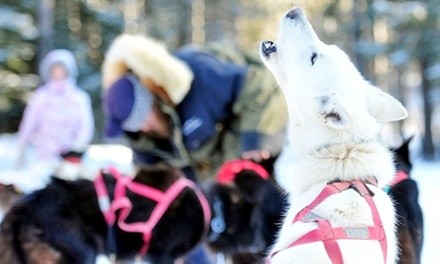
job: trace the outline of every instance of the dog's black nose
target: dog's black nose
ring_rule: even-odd
[[[276,45],[271,41],[263,41],[261,46],[263,54],[267,57],[268,56],[272,53],[276,51]]]
[[[289,18],[294,19],[302,13],[300,12],[302,12],[300,8],[295,8],[293,9],[286,14],[286,17]]]

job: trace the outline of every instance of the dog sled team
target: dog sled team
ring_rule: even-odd
[[[408,141],[399,148],[390,149],[379,140],[380,123],[402,120],[408,115],[402,104],[364,79],[344,52],[336,46],[323,43],[316,34],[302,9],[294,7],[281,18],[278,40],[261,42],[259,58],[248,52],[225,51],[214,45],[205,47],[185,46],[171,53],[159,42],[144,36],[121,34],[110,47],[103,63],[104,108],[106,119],[105,133],[110,142],[119,142],[122,136],[130,148],[134,167],[122,170],[117,161],[105,164],[89,158],[94,147],[64,153],[61,165],[45,186],[22,194],[8,184],[0,188],[0,203],[5,213],[0,230],[0,259],[5,263],[131,263],[136,261],[150,263],[258,263],[419,263],[423,238],[423,217],[418,201],[417,184],[409,177],[411,166]],[[96,146],[104,156],[120,150]]]

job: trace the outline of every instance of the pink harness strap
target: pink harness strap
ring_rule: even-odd
[[[187,187],[191,188],[197,196],[204,214],[205,228],[208,228],[211,217],[210,207],[206,198],[195,183],[185,178],[181,178],[175,182],[164,192],[146,185],[141,184],[134,182],[130,178],[122,176],[115,168],[109,168],[109,172],[117,180],[114,192],[114,200],[110,203],[108,192],[104,182],[103,176],[101,173],[94,182],[95,187],[97,194],[100,207],[105,219],[110,227],[116,222],[116,211],[120,210],[119,218],[117,219],[117,223],[120,228],[127,232],[137,232],[143,234],[144,243],[138,255],[142,256],[147,253],[152,235],[152,231],[176,197]],[[126,189],[148,198],[156,202],[156,206],[153,210],[149,218],[146,222],[140,222],[128,223],[125,221],[131,212],[132,208],[132,204],[126,196]]]
[[[323,242],[327,253],[334,264],[343,264],[343,258],[337,240],[342,239],[353,239],[376,240],[380,242],[381,247],[383,254],[384,263],[386,262],[387,252],[387,245],[385,233],[378,211],[371,196],[371,192],[363,182],[358,180],[351,182],[335,182],[329,183],[313,201],[296,215],[292,224],[298,221],[307,222],[317,222],[318,228],[307,233],[289,245],[287,248],[293,247],[298,245],[321,241]],[[370,207],[372,213],[374,225],[360,228],[350,228],[332,227],[329,221],[313,214],[312,210],[330,195],[341,192],[350,188],[355,189],[366,201]],[[272,257],[280,251],[274,251],[267,259],[266,263],[270,263]]]
[[[400,182],[409,178],[409,177],[408,173],[402,170],[398,170],[393,179],[389,184],[389,186],[393,186]]]

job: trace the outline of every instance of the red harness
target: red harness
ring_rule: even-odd
[[[286,249],[298,245],[311,243],[319,241],[323,242],[327,253],[333,264],[343,264],[343,258],[337,240],[343,239],[370,240],[374,240],[379,241],[382,249],[384,262],[386,262],[387,252],[387,244],[385,232],[378,211],[372,198],[373,193],[368,188],[364,182],[358,180],[350,182],[346,181],[336,182],[330,182],[312,202],[298,213],[293,220],[292,224],[299,221],[306,222],[317,222],[318,228],[307,233],[289,245]],[[329,221],[314,214],[312,210],[323,201],[330,196],[334,194],[339,193],[350,188],[356,190],[366,201],[370,207],[372,213],[374,225],[364,227],[352,228],[332,227]],[[270,263],[272,257],[280,251],[274,251],[267,259],[266,263]]]
[[[224,163],[219,169],[217,173],[216,181],[221,184],[229,184],[234,182],[236,177],[238,173],[242,172],[244,170],[251,170],[258,174],[262,178],[266,180],[271,176],[269,174],[264,167],[259,164],[249,160],[239,159],[235,159]]]
[[[81,159],[80,157],[70,156],[63,159],[66,161],[74,164],[78,164],[81,163]]]
[[[138,255],[143,256],[147,253],[152,235],[152,231],[176,197],[187,187],[192,188],[198,198],[204,214],[205,227],[208,229],[211,217],[210,207],[205,197],[195,183],[185,178],[182,178],[173,183],[165,192],[146,185],[135,182],[130,178],[123,176],[114,168],[109,168],[109,172],[116,179],[116,183],[114,191],[114,199],[111,203],[102,173],[97,178],[94,182],[95,189],[97,194],[100,208],[108,225],[112,226],[116,221],[120,229],[127,232],[137,232],[143,235],[144,244],[140,250]],[[129,215],[132,209],[132,204],[126,196],[126,189],[152,200],[157,203],[148,220],[144,222],[140,222],[128,223],[125,221]],[[116,219],[116,211],[120,210],[118,219]]]

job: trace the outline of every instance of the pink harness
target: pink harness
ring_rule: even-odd
[[[373,193],[368,188],[364,182],[359,180],[350,182],[346,181],[336,182],[330,182],[312,202],[298,213],[293,220],[292,224],[299,221],[306,222],[317,222],[318,228],[307,233],[289,245],[286,249],[298,245],[311,243],[319,241],[323,242],[327,253],[333,264],[343,264],[343,258],[337,240],[343,239],[370,240],[375,240],[380,242],[381,247],[383,254],[384,263],[386,262],[387,252],[387,244],[385,232],[378,211],[372,198]],[[370,207],[372,213],[374,225],[365,227],[353,228],[332,227],[329,221],[313,214],[312,210],[323,201],[330,196],[334,194],[339,193],[350,188],[356,190],[366,201]],[[280,251],[274,251],[267,259],[266,263],[270,263],[272,257]]]
[[[387,193],[390,193],[392,187],[401,182],[407,179],[409,179],[409,174],[406,172],[402,170],[398,170],[395,175],[393,179],[390,183],[385,186],[384,186],[383,190]]]
[[[204,214],[205,227],[208,229],[211,217],[210,207],[205,197],[195,183],[185,178],[181,178],[175,182],[164,192],[149,186],[132,181],[132,179],[121,175],[116,169],[111,167],[108,170],[112,176],[116,179],[116,183],[114,191],[114,199],[111,203],[102,173],[97,178],[94,182],[95,189],[97,194],[100,208],[108,225],[112,226],[116,221],[121,230],[128,232],[135,232],[143,234],[144,243],[138,255],[143,257],[148,251],[153,230],[171,204],[180,193],[187,187],[192,188],[198,198]],[[126,196],[126,189],[148,198],[156,202],[156,206],[153,210],[148,220],[144,222],[140,222],[128,223],[125,221],[129,215],[132,209],[132,204]],[[119,216],[116,220],[116,211],[120,210]]]
[[[393,179],[389,184],[391,187],[395,185],[404,180],[408,179],[409,177],[408,173],[402,170],[398,170]]]

